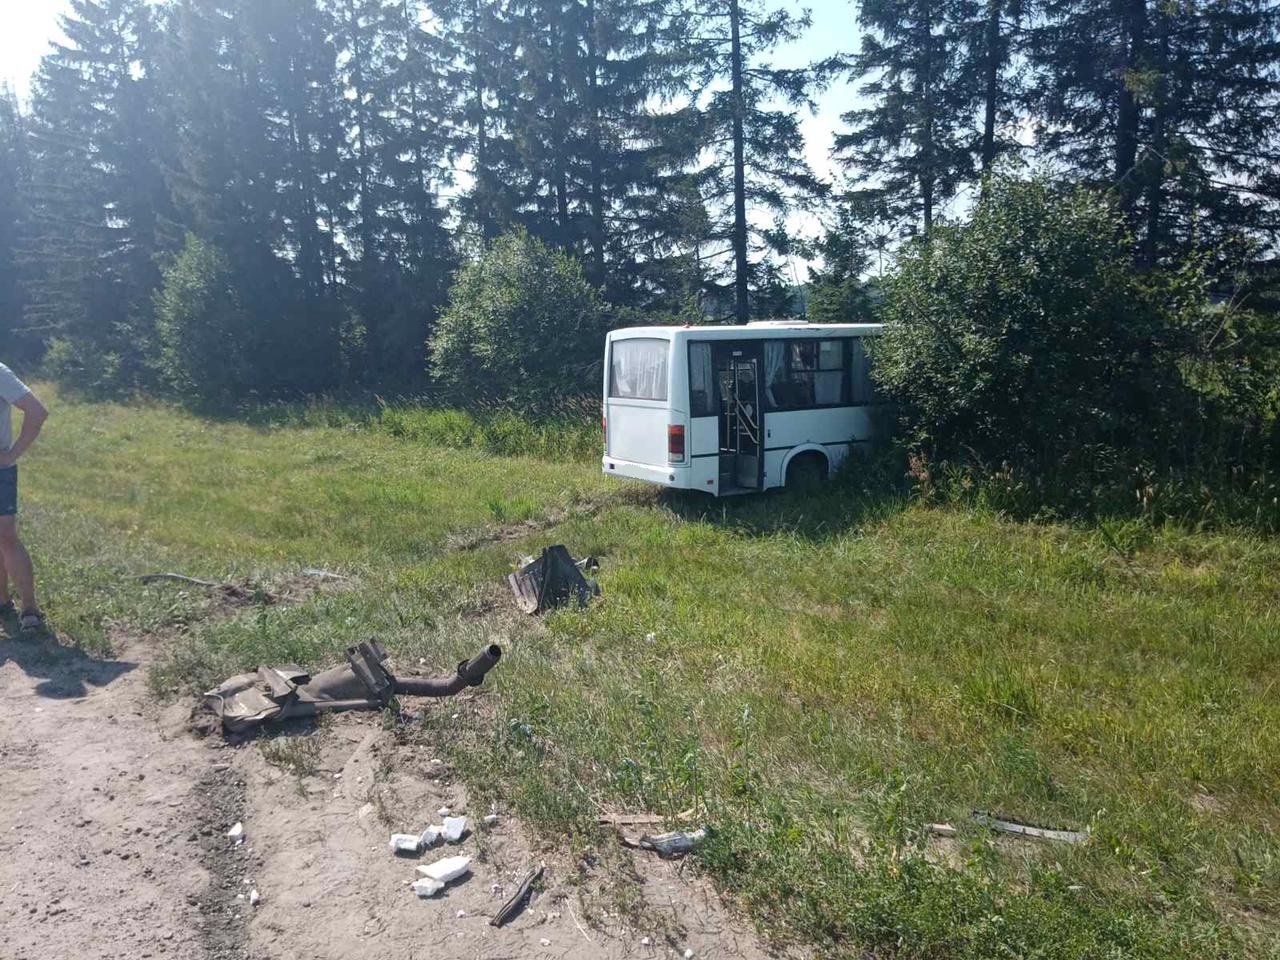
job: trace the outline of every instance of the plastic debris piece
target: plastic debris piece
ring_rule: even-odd
[[[440,859],[430,864],[420,865],[416,868],[417,872],[424,877],[445,884],[459,878],[469,872],[471,860],[471,856],[453,856]]]
[[[467,914],[464,909],[459,909],[456,914],[457,919],[465,918]]]
[[[467,819],[464,815],[457,817],[446,817],[443,822],[442,834],[448,843],[455,843],[460,842],[467,828]]]
[[[593,558],[587,558],[580,567],[562,544],[544,548],[539,558],[527,557],[517,571],[509,575],[508,581],[520,609],[529,614],[541,613],[551,608],[564,605],[575,599],[579,606],[586,606],[593,596],[600,595],[599,584],[583,577],[583,569],[597,569],[598,565]]]
[[[251,889],[248,900],[251,906],[255,906],[260,902],[261,898],[257,889]]]
[[[423,878],[413,882],[411,885],[413,892],[420,898],[426,898],[431,897],[437,894],[445,888],[446,884],[429,878]]]
[[[545,947],[549,947],[551,943],[549,939],[545,938],[541,938],[539,942],[541,946]]]
[[[694,951],[690,948],[686,948],[683,953],[683,957],[687,960],[691,960],[694,956]]]
[[[677,831],[653,836],[647,835],[641,837],[638,842],[638,846],[656,852],[663,859],[682,856],[692,851],[707,838],[706,828],[700,828],[694,831]]]
[[[1069,843],[1081,843],[1088,839],[1088,832],[1045,828],[1021,823],[1017,821],[999,817],[980,811],[973,811],[972,817],[974,821],[999,832]]]
[[[930,834],[934,836],[946,838],[954,838],[957,834],[956,828],[950,824],[944,823],[935,823],[926,825],[926,831]]]
[[[389,846],[392,853],[398,855],[416,855],[422,852],[422,838],[416,835],[400,834],[393,834],[390,839]]]
[[[640,942],[642,946],[647,946],[651,945],[651,938],[648,936],[643,936]]]
[[[497,824],[500,819],[499,815],[494,812],[483,817],[483,823],[487,826],[491,827]]]
[[[237,822],[227,831],[226,836],[237,843],[243,842],[245,832],[242,822]]]
[[[446,805],[438,809],[437,814],[442,817],[448,817],[451,813],[451,808]]]

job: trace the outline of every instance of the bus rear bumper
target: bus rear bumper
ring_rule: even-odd
[[[604,455],[602,459],[602,472],[607,475],[619,476],[653,483],[677,489],[693,489],[692,468],[688,465],[653,465],[627,461]]]

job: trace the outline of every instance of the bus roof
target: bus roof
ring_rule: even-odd
[[[606,337],[610,340],[641,338],[717,340],[781,339],[800,337],[861,336],[880,335],[883,324],[814,324],[802,322],[760,322],[743,325],[640,326],[620,328],[610,331]]]

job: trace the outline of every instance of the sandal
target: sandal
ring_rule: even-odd
[[[45,628],[45,623],[43,615],[39,610],[24,610],[21,616],[21,630],[25,633],[30,633],[41,631]]]

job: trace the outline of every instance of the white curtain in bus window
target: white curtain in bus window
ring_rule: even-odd
[[[786,368],[772,386],[771,393],[777,409],[797,409],[809,407],[835,405],[846,402],[844,344],[842,340],[801,340],[788,342],[786,354]]]
[[[667,369],[669,341],[654,339],[615,340],[612,345],[611,380],[610,397],[624,399],[639,399],[665,401],[667,397]]]
[[[717,412],[711,342],[692,342],[689,346],[689,371],[691,402],[691,415],[695,417],[714,416]]]
[[[765,395],[766,409],[777,409],[784,405],[783,400],[786,390],[785,343],[780,340],[766,340],[763,345]]]

